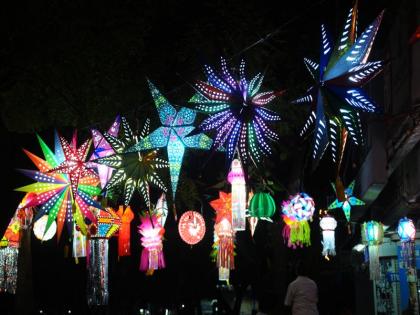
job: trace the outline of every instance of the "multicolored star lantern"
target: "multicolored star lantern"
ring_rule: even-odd
[[[59,239],[64,223],[66,220],[70,235],[73,228],[73,221],[77,224],[83,233],[86,234],[86,225],[85,218],[92,222],[96,222],[96,219],[89,209],[90,206],[97,208],[102,208],[92,197],[100,194],[99,181],[97,175],[85,167],[85,162],[86,154],[88,149],[89,141],[85,142],[79,149],[76,149],[76,138],[74,134],[72,143],[70,144],[56,132],[55,135],[55,147],[54,154],[52,151],[41,138],[37,135],[38,140],[44,155],[43,159],[25,150],[24,151],[38,169],[38,171],[28,170],[19,170],[25,175],[35,180],[35,183],[15,189],[29,194],[20,205],[21,208],[28,207],[41,206],[34,220],[41,218],[44,214],[48,214],[48,220],[45,229],[45,233],[57,217],[57,234]]]
[[[316,162],[321,159],[328,145],[331,144],[331,152],[333,161],[337,164],[339,170],[348,132],[353,142],[357,145],[363,142],[359,111],[376,112],[377,108],[361,87],[369,81],[382,70],[383,62],[379,61],[367,62],[374,40],[383,16],[383,11],[366,30],[356,40],[357,24],[357,2],[350,10],[341,35],[334,48],[326,27],[321,24],[321,51],[319,64],[306,58],[303,60],[316,84],[307,91],[305,96],[294,101],[297,104],[310,103],[312,107],[310,115],[302,130],[302,136],[315,124],[313,158]]]
[[[245,78],[245,62],[242,60],[239,70],[239,79],[234,78],[227,67],[226,60],[221,58],[221,73],[217,73],[209,66],[205,66],[205,71],[207,78],[207,82],[198,81],[196,85],[198,92],[189,102],[195,104],[197,110],[211,115],[199,125],[198,130],[203,132],[215,130],[216,134],[213,145],[214,150],[224,146],[228,149],[226,153],[229,161],[233,158],[235,151],[239,152],[241,161],[246,163],[249,156],[255,162],[260,160],[263,154],[271,154],[271,149],[266,140],[278,140],[277,134],[268,128],[267,122],[279,121],[280,117],[274,112],[264,107],[283,92],[259,92],[264,76],[258,73],[250,82]]]
[[[168,156],[173,200],[175,199],[180,172],[185,151],[185,148],[208,149],[212,146],[212,140],[207,136],[203,134],[199,134],[188,136],[195,128],[193,124],[196,117],[196,111],[183,107],[177,112],[176,110],[152,83],[148,81],[149,87],[157,109],[158,110],[160,119],[162,126],[157,129],[141,140],[135,145],[128,149],[128,152],[137,152],[150,149],[166,147]]]
[[[109,190],[124,182],[124,204],[127,206],[130,202],[136,188],[143,197],[148,207],[150,208],[149,185],[151,183],[157,186],[161,189],[166,192],[165,185],[157,173],[157,169],[169,167],[166,161],[157,157],[157,152],[153,151],[143,155],[138,152],[129,151],[129,148],[136,144],[139,140],[134,135],[126,119],[122,116],[121,121],[123,132],[123,138],[119,139],[105,132],[104,137],[115,152],[115,154],[94,160],[95,163],[101,164],[116,169],[112,176],[105,187],[105,190]],[[145,137],[148,132],[148,121],[140,134],[140,141]]]
[[[91,130],[94,147],[94,151],[90,159],[92,160],[111,155],[115,153],[110,144],[106,140],[102,134],[96,128]],[[112,175],[113,169],[105,165],[98,164],[94,163],[95,167],[97,168],[98,174],[100,179],[101,187],[104,188]],[[118,115],[112,125],[107,132],[110,135],[114,137],[118,137],[121,119]]]
[[[337,198],[328,208],[329,210],[338,208],[342,208],[343,211],[348,222],[350,222],[351,210],[351,206],[358,206],[365,205],[365,203],[361,200],[353,196],[353,192],[355,184],[355,183],[354,179],[349,186],[344,190],[344,198],[346,199],[341,200],[337,195]],[[333,188],[336,193],[337,194],[336,187],[334,183],[331,183],[331,184]]]

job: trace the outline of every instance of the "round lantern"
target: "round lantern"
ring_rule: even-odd
[[[271,218],[274,214],[276,210],[276,206],[274,200],[269,193],[259,192],[254,195],[251,200],[249,206],[249,213],[251,217],[262,218]]]
[[[322,255],[326,257],[329,256],[333,256],[336,254],[335,247],[335,229],[337,226],[337,222],[334,217],[326,215],[320,220],[320,226],[322,230],[323,239],[322,243],[323,247]]]
[[[315,203],[313,199],[306,193],[302,192],[290,197],[290,201],[283,202],[282,210],[283,214],[297,221],[311,220],[315,210]]]
[[[48,219],[48,215],[43,215],[42,217],[35,222],[33,227],[33,231],[35,235],[39,240],[44,241],[50,240],[56,234],[57,226],[55,220],[53,221],[47,231],[45,231],[47,225]]]
[[[407,218],[404,218],[400,219],[397,232],[401,240],[401,242],[407,242],[414,241],[416,236],[416,229],[414,224],[412,220]]]
[[[181,217],[179,221],[178,228],[179,233],[183,241],[190,245],[195,245],[203,239],[206,230],[205,223],[204,219],[201,214],[195,211],[186,211]]]

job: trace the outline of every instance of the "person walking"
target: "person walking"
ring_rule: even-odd
[[[290,310],[292,315],[318,315],[317,302],[318,304],[318,289],[316,284],[313,280],[308,277],[308,271],[306,265],[302,261],[298,261],[296,268],[296,272],[297,276],[296,280],[290,283],[287,289],[286,297],[284,303],[286,307]]]

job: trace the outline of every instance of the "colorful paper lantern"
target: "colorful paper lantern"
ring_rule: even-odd
[[[315,210],[315,204],[313,199],[305,193],[299,193],[293,196],[290,196],[288,201],[284,201],[282,205],[283,218],[286,226],[283,229],[283,236],[289,247],[295,248],[298,246],[302,247],[311,245],[310,234],[310,228],[308,220],[311,220]]]
[[[416,228],[412,220],[407,218],[400,219],[397,231],[400,238],[401,244],[401,252],[403,267],[406,269],[415,268],[415,246],[416,232]]]
[[[162,193],[161,197],[158,200],[156,204],[155,210],[158,217],[159,222],[162,227],[166,226],[165,225],[168,214],[168,207],[165,193]]]
[[[374,221],[369,221],[362,224],[362,240],[364,244],[368,246],[369,258],[370,280],[379,280],[380,278],[379,248],[379,245],[382,244],[384,236],[384,231],[382,223]]]
[[[279,121],[280,117],[274,111],[267,109],[266,105],[273,101],[281,92],[259,92],[264,76],[258,73],[250,82],[245,78],[245,61],[241,62],[239,69],[239,78],[235,78],[228,69],[225,59],[221,58],[221,73],[216,72],[209,66],[204,66],[208,82],[198,81],[196,85],[198,92],[190,101],[200,111],[210,115],[197,127],[200,132],[215,131],[213,149],[218,149],[225,145],[227,158],[231,162],[235,152],[239,153],[240,160],[246,164],[250,158],[257,162],[261,160],[263,154],[267,155],[272,153],[268,140],[278,140],[278,135],[268,127],[267,122]]]
[[[48,215],[44,215],[34,223],[33,230],[34,233],[37,238],[42,241],[46,241],[52,239],[56,233],[57,227],[56,223],[54,220],[52,223],[49,227],[47,231],[46,228],[48,221]]]
[[[202,240],[205,234],[206,229],[205,222],[203,216],[199,213],[195,211],[186,211],[181,217],[178,224],[178,229],[181,239],[185,242],[190,245],[194,245]]]
[[[274,200],[269,193],[261,192],[257,192],[252,198],[250,202],[248,211],[251,217],[255,217],[259,219],[263,219],[271,221],[271,217],[275,214],[276,209],[276,205]]]
[[[335,229],[337,226],[337,222],[334,217],[327,215],[326,215],[321,218],[320,222],[320,226],[322,230],[323,241],[322,242],[323,248],[322,255],[326,257],[329,256],[334,256],[336,255],[335,246]]]
[[[87,256],[87,237],[81,233],[80,228],[79,230],[75,224],[74,223],[73,231],[72,252],[72,254],[75,259],[76,263],[78,263],[78,258],[85,257]]]
[[[117,210],[117,214],[121,220],[121,224],[118,235],[118,256],[131,256],[131,245],[130,247],[131,234],[130,223],[134,218],[134,214],[129,205],[124,210],[124,206],[120,206],[118,212]]]
[[[196,117],[196,111],[182,106],[178,112],[149,80],[149,87],[157,109],[159,114],[160,119],[162,126],[143,139],[137,144],[128,149],[129,152],[137,152],[150,149],[166,147],[167,151],[171,181],[172,193],[173,200],[175,200],[176,193],[185,150],[185,148],[204,149],[210,149],[212,141],[209,137],[201,133],[199,134],[188,136],[195,128],[193,124]]]
[[[344,190],[344,200],[340,200],[336,189],[336,185],[333,183],[331,183],[335,193],[337,194],[337,198],[334,202],[329,205],[328,209],[342,208],[343,211],[348,222],[350,222],[351,210],[351,206],[358,206],[365,205],[365,203],[361,200],[353,196],[353,192],[355,184],[355,183],[354,179],[349,186]]]
[[[306,66],[316,84],[309,89],[305,95],[293,102],[297,104],[310,103],[312,108],[310,115],[302,130],[301,135],[305,134],[314,126],[313,160],[317,161],[321,159],[329,143],[333,161],[340,167],[348,132],[354,144],[358,145],[363,143],[362,125],[360,120],[359,111],[372,112],[377,112],[378,108],[363,90],[362,86],[368,82],[381,71],[384,63],[380,61],[367,62],[374,40],[382,19],[383,11],[365,30],[357,39],[357,0],[355,6],[351,8],[346,20],[342,34],[334,46],[326,26],[321,24],[321,51],[319,64],[307,58],[303,59]]]
[[[232,226],[235,231],[242,231],[246,229],[246,188],[244,172],[241,163],[239,159],[234,159],[231,164],[231,169],[228,175],[228,180],[231,185],[232,219]]]
[[[139,227],[139,232],[141,235],[141,243],[143,247],[141,255],[140,266],[139,270],[147,272],[147,274],[152,274],[154,270],[165,268],[165,263],[163,251],[163,246],[162,239],[165,232],[164,228],[159,224],[158,216],[154,213],[147,214],[143,214],[141,217],[141,223]]]

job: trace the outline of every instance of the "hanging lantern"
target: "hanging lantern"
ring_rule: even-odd
[[[120,219],[114,211],[110,208],[102,210],[91,208],[91,211],[96,215],[97,224],[92,224],[89,229],[90,234],[89,245],[88,272],[87,291],[88,305],[107,305],[109,300],[108,279],[108,252],[109,246],[108,241],[118,230],[121,223]]]
[[[161,196],[158,200],[156,204],[156,213],[158,216],[160,225],[163,227],[165,226],[166,221],[168,214],[168,207],[166,199],[166,194],[164,193],[163,192]]]
[[[369,221],[362,224],[362,240],[364,244],[368,246],[369,258],[370,280],[379,280],[380,276],[379,250],[379,245],[383,243],[384,232],[382,223],[374,221]]]
[[[311,220],[315,210],[315,202],[310,196],[305,193],[299,193],[293,196],[290,196],[288,201],[284,201],[282,205],[283,219],[286,225],[283,229],[283,236],[289,247],[295,248],[298,246],[302,247],[311,245],[310,234],[310,228],[308,220]]]
[[[416,229],[414,224],[412,220],[407,218],[400,219],[397,231],[401,241],[401,255],[403,264],[403,268],[407,269],[411,267],[415,267],[415,247]]]
[[[246,186],[245,181],[244,172],[242,168],[240,160],[234,159],[231,165],[231,170],[228,175],[228,180],[231,185],[232,220],[232,226],[235,231],[242,231],[246,229]]]
[[[130,223],[134,218],[134,214],[130,206],[127,206],[124,211],[124,206],[119,206],[119,211],[118,209],[117,214],[121,220],[121,224],[118,235],[118,256],[130,256],[131,254],[130,242],[131,238],[131,234]]]
[[[271,221],[271,217],[275,214],[276,208],[275,202],[269,193],[259,192],[254,195],[251,200],[249,206],[249,214],[251,217],[255,217],[259,219],[263,219]]]
[[[322,230],[323,239],[322,243],[323,247],[322,255],[326,257],[330,256],[334,256],[336,255],[335,246],[335,229],[337,226],[337,222],[334,217],[327,215],[320,220],[320,226]]]
[[[206,229],[205,222],[203,216],[199,213],[195,211],[186,211],[181,217],[178,224],[178,229],[180,236],[184,242],[190,245],[194,245],[201,241],[205,234]]]
[[[56,233],[57,229],[57,226],[55,221],[53,221],[47,231],[46,232],[46,228],[48,221],[48,215],[44,215],[34,223],[33,230],[34,233],[37,238],[42,241],[46,241],[52,239]]]
[[[158,216],[154,213],[144,214],[141,217],[141,224],[139,227],[139,232],[142,236],[141,239],[141,243],[143,247],[140,263],[140,271],[146,271],[148,275],[152,274],[154,270],[165,268],[165,262],[163,252],[163,246],[162,239],[165,232],[164,228],[160,224],[158,220]]]
[[[20,231],[21,227],[19,221],[15,216],[11,220],[9,225],[6,230],[5,234],[0,242],[0,292],[7,292],[15,295],[16,290],[17,280],[17,274],[20,236]]]
[[[79,228],[77,228],[76,224],[73,223],[73,237],[72,244],[73,252],[73,256],[75,259],[76,263],[78,263],[78,258],[85,257],[86,257],[87,253],[87,239],[85,235],[83,235]]]

